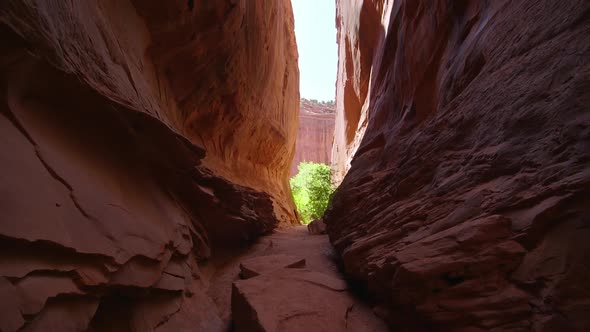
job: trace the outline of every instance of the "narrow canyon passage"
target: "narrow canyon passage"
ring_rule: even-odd
[[[319,104],[300,93],[299,51],[293,7],[300,0],[106,0],[84,1],[48,0],[1,0],[0,9],[0,332],[182,332],[186,331],[229,332],[395,331],[400,332],[590,332],[590,0],[335,0],[336,14],[324,18],[336,26],[337,64],[334,102]],[[297,171],[292,163],[310,159],[331,165],[336,190],[323,217],[326,235],[310,235],[301,223],[289,179]]]

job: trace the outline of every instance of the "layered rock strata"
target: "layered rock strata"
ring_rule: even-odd
[[[340,178],[348,171],[325,218],[331,241],[341,255],[346,272],[380,304],[375,309],[398,331],[585,331],[590,329],[589,241],[590,152],[590,4],[586,1],[367,1],[337,1],[337,21],[340,58],[337,92],[336,133],[333,154]]]
[[[310,238],[304,227],[290,229],[283,234],[288,236],[281,239],[281,233],[271,235],[263,240],[272,243],[271,247],[258,244],[250,254],[256,254],[256,248],[265,248],[259,255],[243,260],[240,265],[242,279],[232,282],[231,303],[235,332],[253,332],[276,331],[286,332],[319,331],[383,332],[388,330],[386,324],[374,315],[367,305],[354,296],[348,284],[343,280],[330,259],[331,249],[325,235]],[[298,256],[273,253],[295,248]]]
[[[321,104],[310,100],[302,99],[301,101],[299,115],[299,128],[297,134],[296,147],[290,173],[292,177],[298,173],[298,166],[300,162],[307,161],[327,164],[331,164],[331,151],[333,140],[335,121],[335,112],[333,104]]]
[[[298,98],[297,58],[290,2],[180,1],[14,1],[0,3],[0,162],[0,303],[0,331],[144,331],[221,330],[224,326],[208,294],[199,265],[220,250],[243,246],[282,223],[296,222],[287,182],[294,147]]]

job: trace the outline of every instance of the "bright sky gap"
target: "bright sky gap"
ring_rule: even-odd
[[[292,0],[295,22],[295,32],[297,40],[299,56],[300,84],[300,90],[301,98],[314,99],[321,101],[335,100],[335,85],[338,59],[337,54],[335,19],[335,0]]]

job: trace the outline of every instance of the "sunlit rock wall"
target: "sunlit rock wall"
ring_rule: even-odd
[[[296,222],[287,183],[297,128],[298,86],[297,56],[290,2],[210,1],[66,1],[16,0],[0,2],[0,213],[0,331],[55,331],[182,330],[217,331],[223,328],[212,301],[204,294],[208,283],[198,266],[218,251],[243,246],[282,223]]]

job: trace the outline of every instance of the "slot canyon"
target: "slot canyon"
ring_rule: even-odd
[[[336,17],[325,17],[337,27],[338,58],[334,105],[325,106],[300,98],[297,42],[291,0],[1,0],[0,15],[0,332],[29,331],[135,331],[338,332],[342,331],[473,332],[493,331],[590,332],[590,2],[586,0],[336,0]],[[331,164],[336,191],[322,220],[326,234],[312,235],[300,222],[289,184],[300,160]]]

